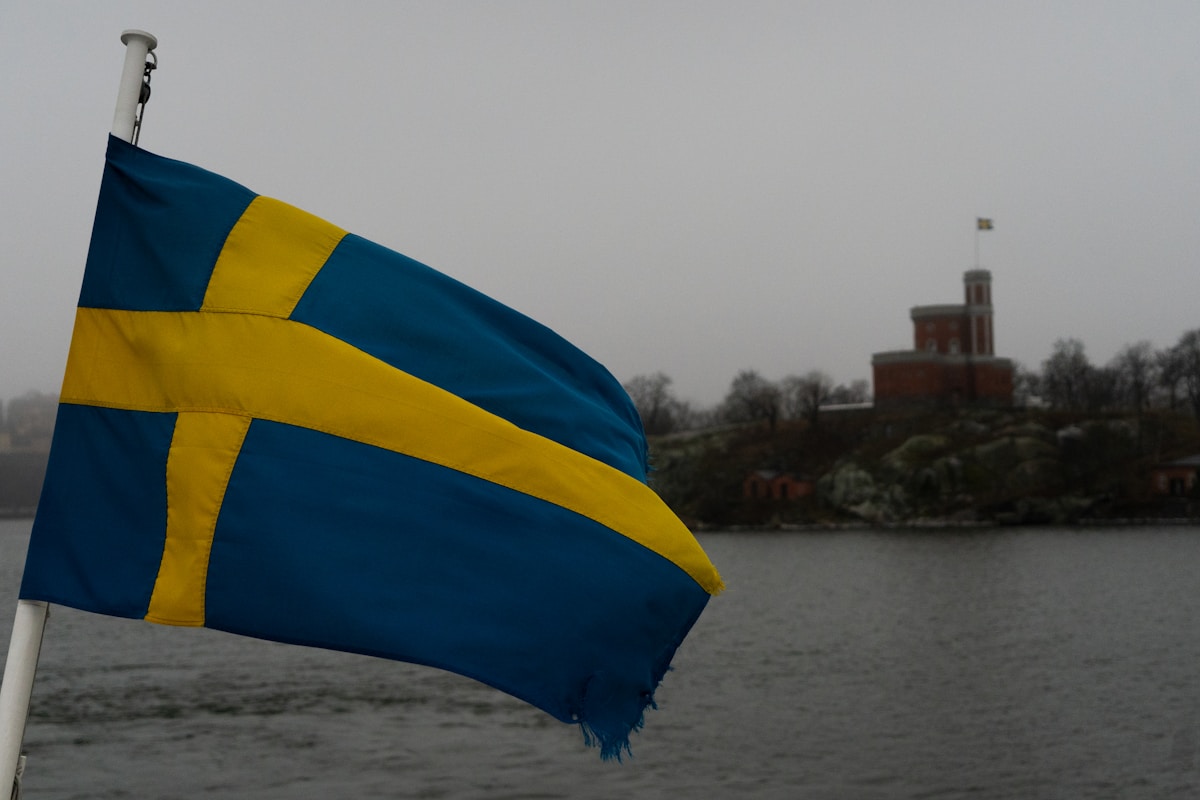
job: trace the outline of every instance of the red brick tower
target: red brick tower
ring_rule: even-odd
[[[969,319],[970,331],[970,344],[968,352],[981,356],[994,356],[993,316],[991,298],[991,275],[989,271],[981,269],[967,271],[964,275],[965,299],[966,313]]]
[[[913,350],[875,353],[872,358],[876,407],[915,405],[953,406],[963,404],[1006,406],[1012,403],[1012,361],[995,356],[990,271],[975,268],[964,274],[965,304],[915,306],[910,311],[913,328]]]

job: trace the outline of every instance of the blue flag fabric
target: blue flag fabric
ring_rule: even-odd
[[[606,757],[620,756],[682,640],[722,581],[693,536],[646,485],[646,445],[636,411],[616,380],[600,365],[541,325],[430,268],[198,167],[157,156],[111,137],[46,478],[30,542],[21,595],[103,614],[218,629],[259,638],[362,653],[434,666],[476,678],[582,727]]]

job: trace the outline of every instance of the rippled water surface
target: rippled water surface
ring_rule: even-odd
[[[700,798],[1191,798],[1200,792],[1200,528],[1137,529],[705,534],[701,539],[730,588],[713,600],[677,656],[641,734],[634,737],[634,758],[603,764],[575,729],[496,691],[439,671],[363,657],[260,642],[220,633],[106,618],[55,607],[46,633],[27,736],[26,800],[74,798]],[[29,527],[28,521],[0,521],[0,643],[7,642]]]

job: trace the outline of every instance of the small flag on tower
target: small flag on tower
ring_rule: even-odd
[[[993,226],[992,219],[988,218],[977,218],[977,226],[978,230],[992,230]]]

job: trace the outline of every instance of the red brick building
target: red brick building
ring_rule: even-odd
[[[795,476],[790,473],[771,470],[757,470],[747,475],[743,482],[743,498],[750,499],[793,500],[812,495],[815,490],[815,484],[812,480]]]
[[[875,406],[884,408],[906,405],[952,406],[961,404],[1011,406],[1013,389],[1013,364],[1009,359],[995,357],[990,271],[977,269],[964,273],[965,303],[960,305],[939,305],[917,306],[910,309],[913,326],[913,350],[879,352],[872,356]]]
[[[1194,495],[1200,485],[1200,454],[1157,465],[1151,470],[1151,493],[1160,496],[1185,496]]]

